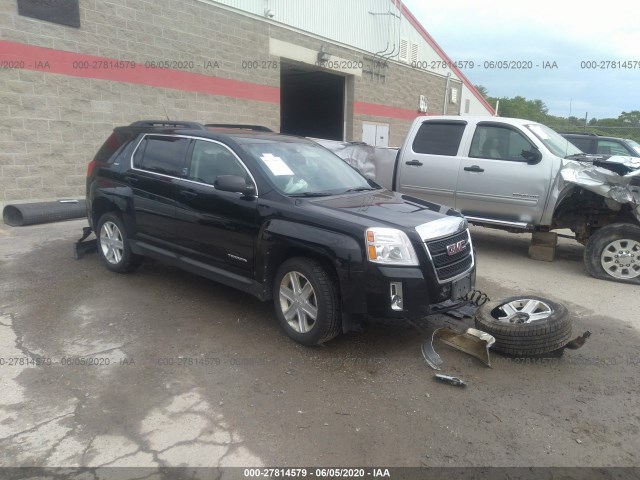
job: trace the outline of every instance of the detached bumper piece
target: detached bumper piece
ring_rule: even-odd
[[[439,380],[450,384],[455,386],[464,387],[468,384],[467,383],[457,377],[441,374],[437,374],[436,373],[435,378]]]
[[[74,243],[74,258],[77,260],[81,259],[85,254],[90,252],[97,251],[98,246],[97,243],[97,239],[89,240],[85,240],[90,234],[91,236],[92,231],[91,227],[83,227],[83,235],[78,241]]]
[[[436,370],[440,370],[440,366],[443,362],[441,358],[433,348],[433,343],[435,339],[439,339],[444,343],[454,348],[478,359],[490,368],[491,366],[489,350],[495,342],[495,338],[491,335],[485,332],[473,328],[469,328],[464,332],[459,332],[447,327],[443,327],[434,330],[430,338],[427,338],[422,345],[422,353],[425,360],[430,367]]]

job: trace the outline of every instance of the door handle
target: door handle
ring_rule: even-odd
[[[127,175],[124,177],[125,181],[126,181],[130,183],[135,183],[139,181],[140,180],[136,177],[128,175]]]
[[[466,171],[475,172],[484,172],[484,169],[479,167],[478,165],[474,165],[470,167],[464,167],[465,172]]]
[[[418,166],[422,166],[423,164],[423,163],[417,160],[413,160],[405,162],[407,164],[405,165]]]
[[[197,196],[198,194],[198,193],[192,190],[181,190],[180,193],[183,196],[187,198],[193,198]]]

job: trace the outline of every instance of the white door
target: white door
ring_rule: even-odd
[[[388,147],[389,124],[379,124],[362,122],[362,141],[373,146]]]

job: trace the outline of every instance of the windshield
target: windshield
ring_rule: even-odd
[[[635,153],[635,155],[639,156],[640,158],[640,144],[639,144],[633,140],[629,139],[627,139],[626,142],[632,149]]]
[[[555,155],[563,158],[568,156],[582,153],[583,152],[566,139],[545,125],[539,124],[530,124],[525,126]]]
[[[309,196],[338,194],[353,191],[371,190],[379,187],[374,183],[369,181],[340,158],[321,146],[305,142],[295,143],[267,141],[263,143],[247,143],[242,145],[243,149],[253,155],[262,169],[280,192],[289,195]]]

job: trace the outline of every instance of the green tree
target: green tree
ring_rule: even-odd
[[[640,127],[640,111],[636,110],[629,112],[622,112],[618,118],[624,126]]]
[[[522,96],[508,97],[492,97],[486,87],[478,85],[476,87],[483,97],[494,107],[499,99],[499,116],[521,118],[539,122],[545,124],[559,132],[572,131],[627,138],[640,142],[640,111],[636,110],[628,112],[624,111],[616,118],[606,118],[600,119],[592,118],[585,123],[585,119],[572,116],[568,118],[550,115],[546,104],[540,99],[529,100]]]

